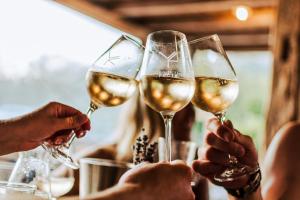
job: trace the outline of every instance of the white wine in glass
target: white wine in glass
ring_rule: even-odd
[[[184,108],[190,101],[193,96],[195,87],[194,75],[193,71],[187,42],[184,34],[176,31],[168,30],[164,31],[159,31],[149,34],[147,38],[147,42],[141,71],[140,86],[140,90],[146,104],[154,110],[162,115],[165,124],[166,154],[165,159],[170,162],[172,158],[171,145],[171,125],[172,119],[176,112]]]
[[[190,79],[178,78],[167,77],[151,76],[144,76],[141,81],[142,88],[146,104],[150,106],[154,110],[161,113],[163,115],[172,115],[186,106],[191,98],[194,88],[194,80]]]
[[[196,83],[196,87],[194,96],[192,100],[192,103],[203,110],[209,112],[216,114],[224,112],[235,100],[238,96],[239,88],[237,80],[231,79],[218,78],[214,77],[196,76],[195,79]]]
[[[101,107],[108,107],[117,106],[127,101],[137,90],[137,83],[136,79],[143,60],[144,47],[141,42],[127,35],[121,35],[121,37],[116,40],[94,63],[88,71],[86,76],[87,90],[91,100],[87,115],[89,118],[94,111]],[[79,169],[79,164],[70,156],[69,149],[76,136],[73,132],[71,139],[63,145],[57,146],[53,146],[44,142],[43,146],[52,156],[60,161],[64,164],[74,169]]]
[[[192,102],[195,106],[205,111],[210,112],[213,114],[223,123],[225,119],[225,114],[227,110],[234,102],[238,96],[239,86],[235,71],[223,48],[220,40],[217,35],[212,35],[206,37],[194,40],[189,43],[193,65],[195,75],[196,85],[195,93]],[[223,172],[214,177],[215,181],[220,182],[227,182],[235,180],[245,175],[256,172],[259,168],[251,168],[238,162],[236,157],[229,155],[230,166],[226,168]]]
[[[127,101],[136,91],[138,83],[135,79],[131,79],[129,78],[116,75],[99,72],[93,70],[89,70],[87,74],[87,89],[92,102],[96,105],[100,105],[108,107],[115,106],[119,105]]]

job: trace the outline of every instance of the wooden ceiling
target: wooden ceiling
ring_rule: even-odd
[[[270,38],[276,18],[277,0],[55,0],[61,3],[124,31],[145,39],[147,34],[156,30],[171,29],[180,31],[185,33],[189,40],[216,33],[219,35],[226,49],[237,49],[241,50],[258,49],[268,49],[270,46]],[[234,14],[234,9],[240,5],[248,6],[251,12],[247,21],[241,21],[237,20]]]

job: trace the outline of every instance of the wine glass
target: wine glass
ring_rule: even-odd
[[[91,100],[89,108],[87,112],[87,116],[90,117],[92,113],[100,107],[108,107],[117,106],[127,101],[136,91],[138,83],[135,79],[139,71],[142,61],[144,49],[141,43],[132,37],[124,34],[115,41],[94,63],[88,71],[86,76],[87,90]],[[52,156],[71,168],[75,169],[79,169],[79,164],[70,156],[69,149],[76,136],[74,131],[70,140],[64,144],[59,146],[54,146],[44,142],[43,147],[48,150]]]
[[[194,76],[187,41],[185,35],[177,31],[167,30],[154,32],[148,35],[146,47],[141,72],[140,89],[146,104],[162,115],[165,124],[166,154],[166,160],[171,162],[171,123],[174,115],[188,104],[193,96],[195,87]]]
[[[222,46],[221,42],[217,34],[194,40],[189,43],[195,76],[196,85],[195,88],[195,93],[192,102],[196,107],[213,114],[219,119],[222,124],[225,120],[225,115],[226,111],[237,98],[239,90],[239,86],[236,73]],[[252,169],[238,162],[234,156],[229,155],[230,166],[225,169],[222,173],[215,176],[214,179],[219,182],[223,182],[232,181],[245,175],[256,169]]]
[[[47,193],[52,197],[51,200],[55,200],[60,197],[66,194],[73,188],[75,180],[73,170],[69,168],[66,169],[61,167],[60,163],[56,159],[52,158],[54,159],[49,158],[48,160],[49,166],[49,172],[50,170],[49,176],[48,176],[46,181],[42,180],[38,181],[37,184],[37,188],[41,191],[43,191]]]

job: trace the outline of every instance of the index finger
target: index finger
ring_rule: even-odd
[[[63,104],[58,104],[57,107],[57,117],[67,117],[79,114],[83,114],[80,111],[70,106]]]

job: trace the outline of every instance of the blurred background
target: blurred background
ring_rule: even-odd
[[[295,43],[299,40],[289,40],[289,29],[280,29],[284,21],[277,20],[279,4],[287,11],[292,5],[287,6],[290,0],[280,4],[275,0],[152,0],[145,1],[137,0],[30,0],[23,1],[13,0],[1,0],[0,7],[0,119],[5,119],[29,112],[50,101],[59,101],[75,107],[82,111],[87,109],[89,100],[85,87],[85,73],[93,62],[123,31],[141,38],[145,41],[147,34],[155,30],[168,29],[174,29],[185,33],[190,40],[216,33],[219,35],[231,61],[236,70],[240,84],[240,91],[238,99],[230,109],[227,116],[241,131],[252,136],[258,149],[262,153],[276,129],[288,120],[297,119],[298,113],[297,109],[286,114],[286,118],[268,118],[268,110],[273,114],[285,108],[281,103],[271,101],[272,81],[274,98],[278,100],[287,88],[299,82],[293,79],[280,89],[277,82],[281,61],[276,62],[276,55],[282,55],[280,59],[290,60],[281,52],[294,46],[289,42]],[[129,102],[121,106],[112,108],[103,108],[96,112],[92,119],[93,130],[83,139],[77,141],[76,148],[81,149],[96,142],[105,143],[111,140],[116,135],[115,131],[118,126],[118,118],[121,118],[122,110],[127,107]],[[200,144],[205,122],[211,115],[197,109],[197,118],[193,130],[193,140]],[[295,108],[298,101],[290,95],[280,101],[293,103],[287,108]],[[299,62],[299,58],[290,62],[289,66],[293,69],[297,68]],[[292,55],[297,50],[293,49],[287,53]],[[282,34],[287,39],[281,44]],[[12,159],[15,157],[10,155],[5,158]],[[293,19],[285,19],[289,21],[292,23]],[[289,74],[294,74],[292,69]],[[267,134],[266,130],[272,131]]]
[[[122,33],[118,28],[137,36],[144,40],[149,32],[162,29],[174,29],[186,33],[189,40],[212,34],[218,33],[237,72],[240,83],[240,93],[238,99],[228,112],[228,116],[237,126],[242,131],[254,137],[257,147],[261,148],[264,133],[267,104],[270,94],[272,63],[273,56],[269,44],[270,34],[274,23],[276,2],[271,0],[253,1],[197,1],[191,0],[183,1],[171,0],[163,1],[153,0],[149,1],[127,0],[78,0],[74,1],[62,0],[57,1],[43,0],[28,0],[24,1],[10,0],[0,1],[0,88],[2,92],[0,100],[0,119],[12,117],[28,112],[50,101],[59,101],[73,106],[84,112],[88,106],[88,96],[85,90],[85,74],[92,62]],[[126,104],[115,108],[104,108],[96,112],[92,119],[93,129],[84,140],[78,140],[79,145],[86,145],[96,140],[104,142],[114,136],[114,131],[117,126],[119,115]],[[197,109],[197,121],[194,128],[194,140],[200,142],[204,122],[210,115]]]

